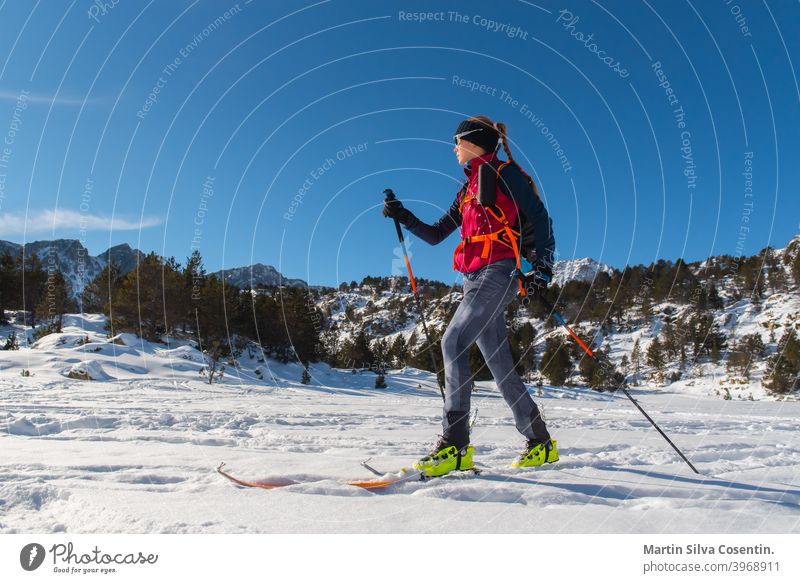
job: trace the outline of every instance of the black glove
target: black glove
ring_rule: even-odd
[[[386,199],[384,202],[384,207],[382,211],[383,216],[388,218],[397,219],[400,224],[405,225],[412,214],[409,210],[403,207],[402,203],[398,200],[393,198],[392,200]]]
[[[544,292],[552,280],[553,276],[552,266],[544,262],[537,262],[533,269],[527,272],[523,273],[524,282],[524,286],[528,294],[540,294]]]

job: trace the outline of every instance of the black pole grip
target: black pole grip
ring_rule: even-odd
[[[394,218],[394,222],[399,240],[404,243],[404,240],[400,224],[398,220]],[[386,189],[382,192],[386,195],[386,201],[391,201],[396,200],[396,198],[392,190],[393,189]]]

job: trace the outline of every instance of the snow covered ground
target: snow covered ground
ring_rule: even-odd
[[[220,384],[208,385],[198,373],[203,357],[187,343],[166,347],[125,335],[109,340],[98,318],[71,316],[63,334],[45,337],[33,348],[0,352],[0,533],[466,532],[605,533],[800,532],[800,442],[797,401],[725,400],[707,394],[686,394],[674,388],[633,388],[632,393],[703,474],[697,477],[626,398],[582,389],[530,388],[559,444],[561,462],[534,470],[512,470],[509,465],[523,443],[493,382],[481,382],[472,402],[480,411],[473,435],[476,462],[487,468],[482,477],[457,477],[399,485],[384,492],[370,492],[342,484],[345,480],[371,477],[358,463],[371,456],[374,467],[387,471],[408,465],[428,451],[440,431],[441,401],[432,375],[410,368],[387,375],[388,389],[375,389],[373,373],[354,374],[313,364],[311,385],[300,385],[301,366],[259,362],[257,356],[240,359],[240,370],[229,370]],[[276,490],[240,489],[213,471],[222,460],[230,472],[245,480],[287,478],[301,483]],[[104,379],[89,381],[67,377],[76,370]]]

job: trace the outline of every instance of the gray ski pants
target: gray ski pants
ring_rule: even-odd
[[[544,442],[550,438],[538,409],[515,369],[508,341],[505,319],[506,308],[515,297],[519,288],[518,279],[511,276],[516,264],[514,259],[506,258],[489,264],[473,272],[464,274],[464,296],[449,324],[442,339],[446,393],[443,416],[444,436],[457,432],[462,439],[466,426],[465,415],[469,413],[471,394],[471,374],[469,362],[469,349],[476,342],[504,399],[513,412],[516,427],[527,439]]]

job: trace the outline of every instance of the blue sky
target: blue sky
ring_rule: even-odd
[[[461,118],[482,114],[507,124],[515,156],[538,183],[553,219],[559,258],[591,257],[617,267],[663,258],[697,260],[712,254],[752,254],[767,245],[782,246],[799,231],[800,92],[794,65],[800,65],[797,2],[512,2],[261,2],[33,1],[5,0],[0,9],[0,239],[20,242],[54,238],[80,238],[93,255],[121,242],[183,260],[198,246],[209,271],[260,262],[274,265],[285,275],[324,285],[404,271],[393,226],[380,215],[383,189],[390,187],[418,217],[432,224],[451,203],[464,175],[452,152],[452,134]],[[411,261],[416,275],[456,283],[451,254],[458,242],[458,232],[434,248],[410,236]]]

